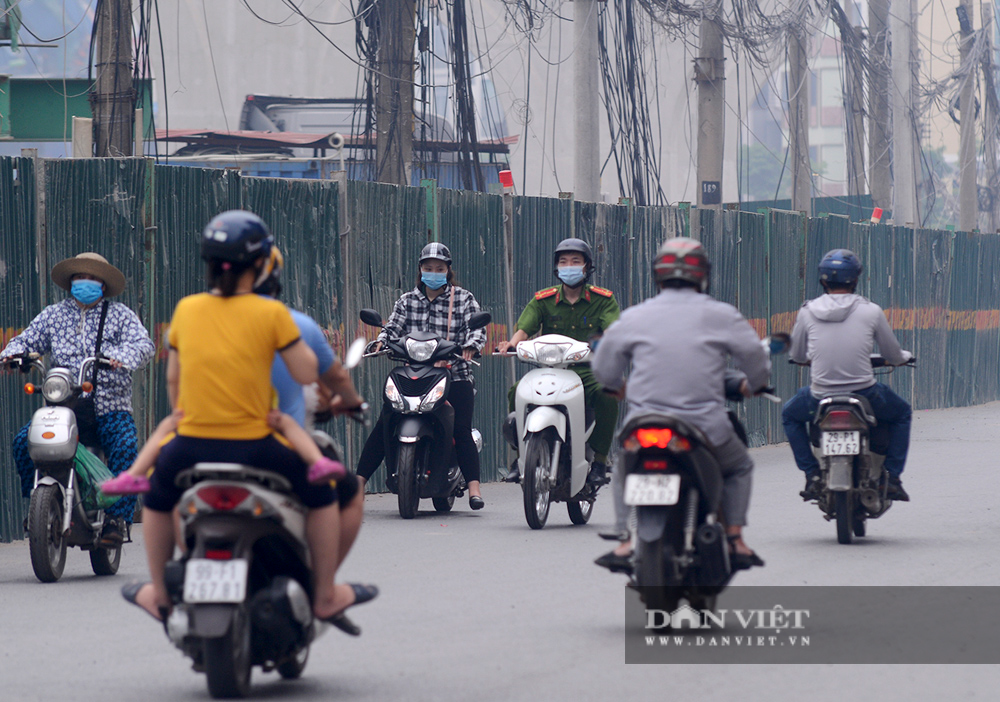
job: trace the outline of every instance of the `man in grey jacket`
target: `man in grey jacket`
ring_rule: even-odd
[[[820,467],[810,445],[809,428],[821,398],[836,394],[859,394],[867,399],[879,424],[888,429],[888,445],[884,467],[889,474],[888,497],[894,500],[909,501],[900,479],[907,456],[912,413],[910,405],[884,384],[876,382],[870,359],[874,343],[888,364],[901,365],[912,359],[912,354],[901,349],[881,308],[855,292],[862,267],[856,255],[845,248],[827,252],[819,264],[820,280],[826,294],[805,303],[798,314],[791,338],[790,360],[811,366],[811,385],[801,389],[784,407],[782,415],[783,425],[798,466],[806,475],[806,487],[800,494],[806,500],[816,499],[822,492]]]
[[[737,435],[726,411],[724,390],[728,359],[747,376],[740,390],[747,395],[766,386],[770,372],[770,360],[753,328],[735,307],[707,296],[710,265],[701,243],[689,238],[674,238],[661,245],[653,261],[653,274],[660,291],[656,296],[622,312],[621,318],[606,330],[591,365],[597,380],[608,390],[623,394],[628,404],[626,420],[638,414],[657,412],[674,415],[704,432],[723,473],[722,514],[735,564],[763,566],[763,561],[741,540],[749,504],[753,464],[746,447]],[[631,545],[624,533],[619,547],[596,562],[614,570],[626,570]],[[614,476],[618,530],[624,532],[626,512],[622,497],[620,469]],[[631,363],[631,374],[626,389],[624,375]]]

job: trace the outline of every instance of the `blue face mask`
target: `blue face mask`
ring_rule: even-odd
[[[87,305],[94,303],[101,299],[102,295],[102,283],[90,280],[76,280],[71,283],[71,295],[82,304]]]
[[[421,272],[421,282],[429,288],[436,291],[446,285],[447,281],[447,273],[441,273]]]
[[[560,280],[565,284],[571,287],[575,287],[584,281],[585,277],[584,270],[584,266],[566,266],[557,268],[557,274]]]

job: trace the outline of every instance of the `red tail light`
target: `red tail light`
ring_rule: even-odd
[[[857,427],[858,422],[851,412],[843,410],[836,410],[828,413],[824,418],[822,422],[822,427],[827,429],[840,430],[849,430]]]
[[[668,468],[668,461],[660,459],[662,460],[647,460],[643,461],[643,467],[645,470],[656,471],[666,471]]]
[[[217,485],[203,487],[197,491],[197,496],[213,509],[224,511],[232,510],[246,500],[251,494],[249,490],[245,488],[234,486],[230,486]]]
[[[232,560],[232,550],[216,549],[206,549],[205,554],[205,559],[218,560]]]
[[[633,436],[639,443],[642,448],[666,448],[673,436],[673,431],[668,428],[640,428],[635,431]]]

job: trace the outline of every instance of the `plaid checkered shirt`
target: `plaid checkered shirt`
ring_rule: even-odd
[[[431,300],[418,288],[403,294],[396,302],[392,313],[378,339],[384,342],[387,338],[398,339],[414,331],[423,331],[436,334],[443,338],[448,336],[448,311],[450,298],[454,295],[450,339],[464,348],[482,349],[486,342],[486,334],[484,328],[469,332],[467,326],[472,315],[480,311],[480,306],[470,291],[448,284],[440,295]],[[452,366],[452,375],[455,380],[472,380],[471,364],[464,361],[455,361]]]

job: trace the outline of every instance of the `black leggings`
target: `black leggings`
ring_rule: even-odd
[[[480,480],[480,460],[472,434],[472,419],[474,408],[474,388],[472,380],[452,381],[449,392],[448,401],[454,409],[454,438],[457,461],[467,483]],[[382,463],[385,457],[384,428],[385,408],[374,426],[365,444],[358,464],[357,475],[368,481]]]

